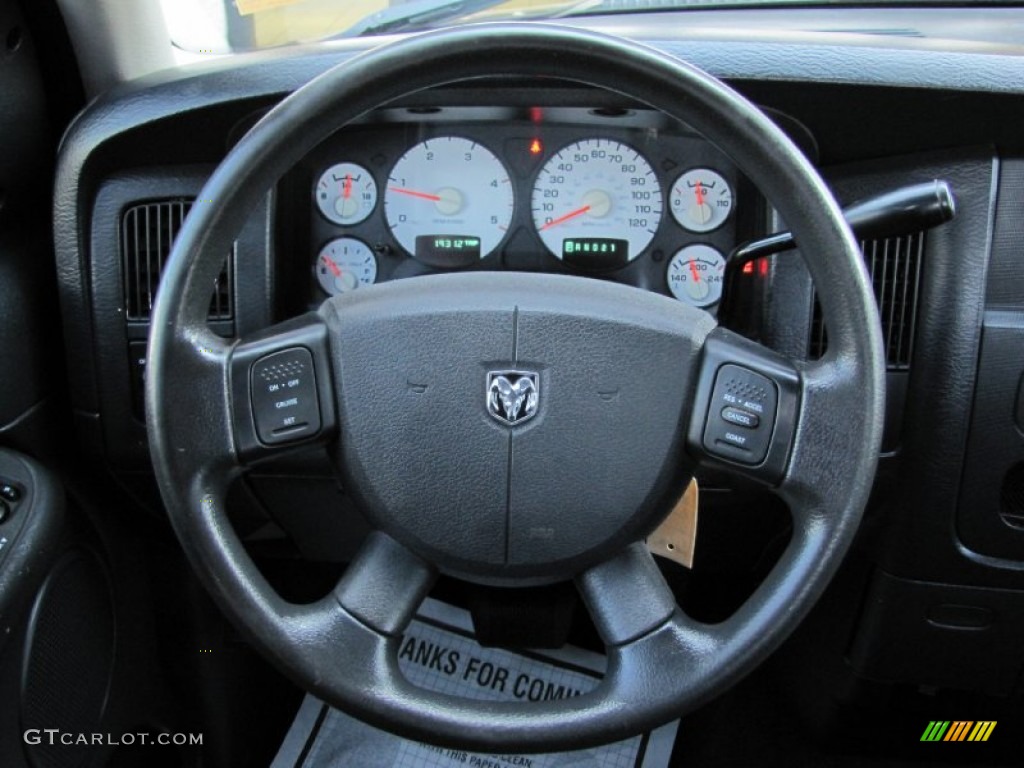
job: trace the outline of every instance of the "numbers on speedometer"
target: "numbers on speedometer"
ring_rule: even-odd
[[[533,189],[531,206],[535,228],[544,244],[552,254],[561,259],[564,253],[575,253],[578,242],[594,238],[608,238],[628,243],[625,261],[632,261],[650,244],[661,221],[663,205],[662,194],[658,180],[649,162],[637,150],[616,141],[595,138],[580,141],[565,147],[550,158],[541,170]],[[567,240],[572,244],[568,250],[564,247]]]
[[[387,223],[398,243],[410,254],[417,256],[417,238],[424,238],[419,242],[431,242],[439,238],[479,239],[480,258],[485,257],[497,247],[504,237],[511,222],[514,206],[514,194],[510,178],[503,165],[489,149],[468,139],[448,136],[429,139],[412,147],[397,161],[388,178],[384,201]]]

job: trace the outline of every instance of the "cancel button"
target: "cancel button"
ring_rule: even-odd
[[[760,421],[758,416],[751,412],[734,407],[726,407],[721,412],[721,416],[723,420],[731,424],[752,429],[756,429]]]

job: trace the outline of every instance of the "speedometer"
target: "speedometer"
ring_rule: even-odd
[[[624,253],[619,252],[619,265],[633,260],[649,245],[660,223],[662,215],[662,193],[655,173],[643,155],[625,144],[606,139],[593,138],[576,142],[564,148],[549,159],[541,170],[533,189],[531,206],[534,224],[543,243],[556,257],[583,264],[588,262],[588,256],[596,247],[602,266],[610,265],[606,255],[618,243],[625,243]]]
[[[397,241],[412,256],[434,253],[438,242],[453,244],[444,247],[450,250],[457,241],[463,248],[467,242],[482,258],[493,251],[505,236],[511,221],[514,205],[514,194],[509,176],[503,165],[490,150],[468,139],[450,136],[434,138],[415,145],[400,158],[389,175],[384,201],[387,223]]]

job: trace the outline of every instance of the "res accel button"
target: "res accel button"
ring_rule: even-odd
[[[256,361],[251,368],[250,386],[252,410],[258,437],[265,444],[277,444],[313,436],[320,430],[321,419],[311,352],[304,348],[297,347],[268,355]]]

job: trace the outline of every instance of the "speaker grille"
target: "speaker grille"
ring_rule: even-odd
[[[22,684],[22,722],[25,729],[59,728],[63,732],[90,734],[99,730],[112,673],[115,649],[114,619],[109,587],[102,565],[92,553],[78,550],[67,553],[51,571],[39,593],[31,617]],[[49,744],[44,740],[38,745],[26,746],[26,753],[34,768],[72,768],[83,763],[90,751],[86,745]]]

